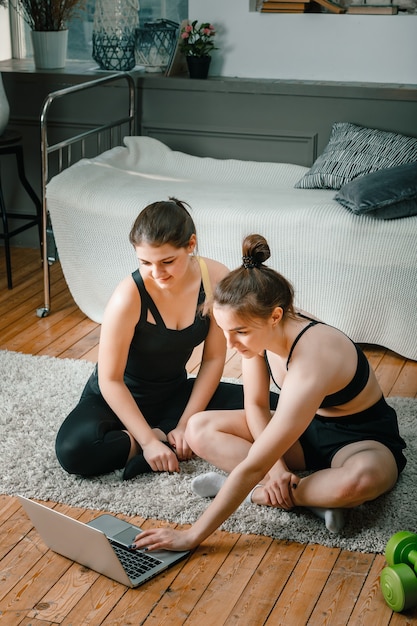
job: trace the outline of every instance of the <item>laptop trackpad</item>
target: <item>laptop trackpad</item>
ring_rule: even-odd
[[[128,547],[133,541],[137,534],[141,532],[141,528],[133,526],[129,523],[122,520],[112,515],[104,514],[92,520],[87,524],[100,530],[108,537]]]
[[[123,545],[127,547],[131,545],[138,533],[138,530],[137,530],[132,527],[130,528],[125,530],[117,534],[112,536],[112,539]]]

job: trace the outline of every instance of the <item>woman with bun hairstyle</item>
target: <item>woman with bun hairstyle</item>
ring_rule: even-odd
[[[292,285],[281,275],[264,264],[271,255],[267,242],[261,235],[250,235],[243,241],[243,264],[220,281],[214,292],[213,315],[225,334],[229,347],[241,352],[245,402],[244,410],[201,412],[190,419],[186,431],[187,440],[193,451],[229,475],[212,472],[195,477],[193,490],[201,497],[215,497],[202,516],[187,530],[179,531],[167,528],[144,531],[135,539],[136,548],[181,550],[194,548],[224,522],[245,499],[256,504],[290,510],[294,507],[307,507],[323,519],[329,531],[339,532],[344,524],[344,511],[374,499],[392,489],[406,463],[403,451],[405,444],[399,433],[395,411],[386,403],[374,373],[361,349],[339,330],[294,307]],[[272,416],[269,406],[269,391],[271,378],[280,389],[279,402]],[[308,476],[299,477],[305,470],[312,470]]]

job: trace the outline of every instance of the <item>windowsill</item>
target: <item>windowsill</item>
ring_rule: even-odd
[[[191,91],[199,91],[203,88],[207,91],[252,91],[256,93],[297,93],[308,89],[311,96],[315,95],[337,97],[340,87],[344,88],[345,97],[349,93],[352,98],[368,96],[372,98],[389,97],[389,93],[392,89],[394,99],[398,99],[398,93],[401,92],[404,99],[415,101],[417,97],[417,85],[413,84],[379,83],[369,83],[338,81],[334,81],[246,78],[215,76],[211,76],[206,80],[191,80],[185,76],[176,76],[167,78],[163,73],[147,73],[143,67],[137,66],[129,72],[144,86],[159,89],[166,89],[169,83],[175,81],[175,88]],[[117,71],[100,70],[93,60],[67,60],[65,68],[57,69],[40,70],[35,67],[33,59],[12,59],[0,61],[0,73],[9,73],[25,75],[28,80],[38,80],[42,78],[53,77],[59,81],[59,77],[72,78],[71,82],[81,78],[85,80],[97,78],[118,73]]]
[[[75,75],[87,77],[89,76],[97,78],[97,77],[116,73],[118,72],[110,70],[108,71],[99,69],[93,60],[89,61],[67,60],[65,68],[59,69],[53,69],[41,70],[36,68],[31,57],[26,59],[11,59],[0,61],[0,72],[13,72],[17,73],[42,75],[46,74],[63,75]],[[131,71],[135,73],[144,73],[144,70],[137,66]]]

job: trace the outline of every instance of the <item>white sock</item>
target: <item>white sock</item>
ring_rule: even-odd
[[[245,500],[245,502],[249,503],[253,503],[252,498],[252,496],[255,490],[259,487],[263,487],[265,485],[261,484],[257,484],[249,493],[246,497]]]
[[[338,508],[330,509],[323,508],[317,507],[306,507],[310,510],[316,515],[325,521],[326,528],[331,532],[336,533],[340,532],[345,524],[345,519],[343,509]]]
[[[192,489],[195,493],[201,497],[215,497],[220,490],[226,480],[226,476],[219,474],[215,472],[208,472],[208,473],[200,475],[193,479],[191,485]]]

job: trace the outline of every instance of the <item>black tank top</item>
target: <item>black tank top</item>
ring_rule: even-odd
[[[124,376],[126,384],[132,392],[141,395],[145,390],[150,391],[154,387],[174,387],[187,378],[186,364],[196,346],[203,342],[207,336],[210,324],[210,318],[202,312],[205,296],[203,281],[201,284],[194,322],[188,327],[180,330],[176,330],[167,328],[154,302],[146,289],[140,271],[136,270],[132,275],[140,294],[141,302],[141,315],[135,329],[129,352]],[[155,323],[148,321],[149,311]]]
[[[351,381],[342,389],[332,394],[327,395],[320,404],[320,408],[328,408],[342,405],[347,403],[356,397],[365,387],[369,378],[369,363],[365,355],[361,349],[356,343],[352,342],[356,349],[358,361],[356,371]],[[311,321],[296,337],[290,349],[286,364],[286,369],[288,372],[288,366],[294,349],[303,334],[309,329],[317,324],[323,324],[325,323],[310,318],[300,313],[298,314],[301,317]],[[266,351],[265,352],[265,358],[269,373],[274,383],[280,389],[273,377]]]

